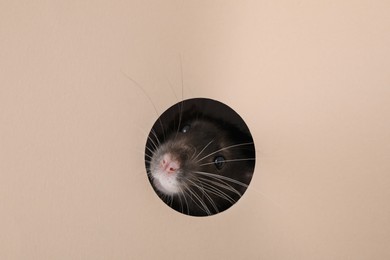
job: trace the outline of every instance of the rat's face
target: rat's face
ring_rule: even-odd
[[[153,185],[156,191],[164,196],[175,196],[184,202],[189,197],[191,202],[186,202],[196,205],[208,214],[212,213],[209,207],[218,212],[219,210],[215,202],[217,198],[223,198],[223,203],[218,204],[232,204],[240,197],[247,187],[248,158],[244,151],[250,143],[238,143],[232,140],[227,131],[219,125],[209,120],[197,119],[185,121],[182,126],[169,134],[166,140],[156,150],[153,155],[151,160],[149,174]]]
[[[215,174],[224,168],[226,152],[222,149],[221,140],[220,130],[213,124],[205,121],[197,120],[185,122],[181,128],[179,128],[168,136],[167,140],[158,147],[152,158],[150,169],[150,174],[153,179],[153,183],[158,190],[164,194],[169,195],[177,194],[183,192],[195,183],[200,181],[197,175],[204,173]]]

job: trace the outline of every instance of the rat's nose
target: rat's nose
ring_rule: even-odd
[[[177,160],[173,158],[171,154],[167,153],[166,155],[165,153],[160,164],[163,171],[169,174],[174,173],[180,168],[180,164]]]

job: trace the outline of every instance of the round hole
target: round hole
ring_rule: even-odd
[[[155,122],[148,136],[145,151],[145,164],[149,180],[154,190],[164,203],[176,211],[193,216],[209,216],[225,211],[237,202],[242,197],[251,181],[255,165],[255,148],[251,134],[243,119],[230,107],[218,101],[204,98],[195,98],[181,101],[167,109]]]

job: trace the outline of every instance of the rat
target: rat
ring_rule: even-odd
[[[153,188],[160,198],[169,206],[179,212],[193,216],[210,216],[224,211],[229,208],[239,200],[245,192],[252,178],[255,165],[255,147],[248,128],[242,119],[234,110],[222,103],[211,99],[203,98],[195,98],[182,101],[174,105],[161,115],[152,128],[147,139],[145,151],[145,164],[149,180]]]

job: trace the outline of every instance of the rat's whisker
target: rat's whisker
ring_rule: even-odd
[[[195,173],[202,175],[203,175],[219,179],[221,179],[237,184],[246,188],[248,187],[248,185],[244,183],[228,177],[220,175],[210,173],[206,172],[196,171]]]
[[[250,142],[246,143],[237,144],[229,146],[228,146],[213,152],[203,157],[196,162],[199,162],[207,158],[212,155],[222,151],[237,147],[242,146],[249,145],[253,145],[253,142]]]
[[[199,153],[195,158],[192,159],[195,160],[196,160],[205,149],[212,143],[213,143],[214,139],[212,140],[207,144],[205,146]]]

